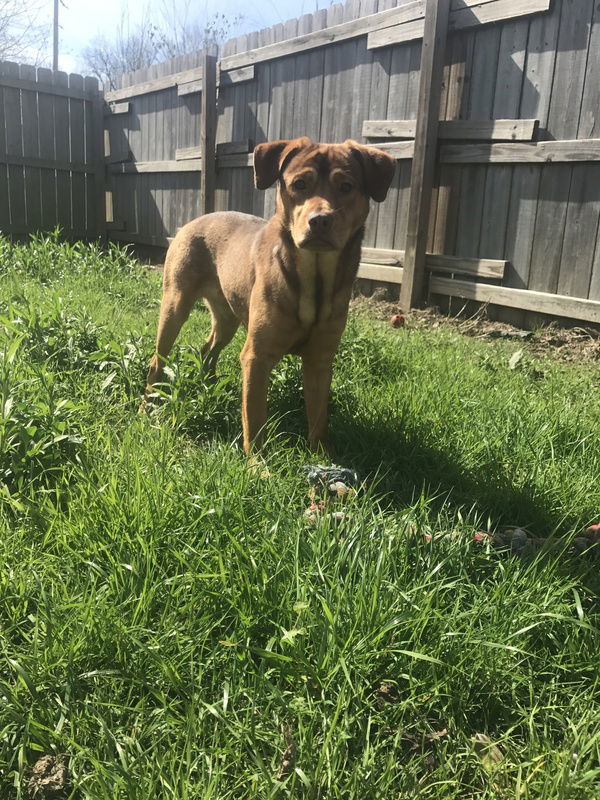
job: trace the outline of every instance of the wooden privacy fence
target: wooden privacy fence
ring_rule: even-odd
[[[103,234],[105,228],[104,195],[104,168],[102,148],[102,132],[103,98],[95,79],[5,62],[0,64],[0,231],[16,235],[59,227],[72,238]]]
[[[523,316],[531,311],[600,323],[600,5],[592,0],[447,0],[388,3],[384,0],[360,0],[360,18],[354,0],[225,44],[220,63],[221,71],[254,67],[254,81],[230,86],[220,93],[217,141],[260,141],[306,134],[315,140],[338,141],[349,137],[383,146],[398,159],[398,169],[387,200],[372,211],[367,227],[360,277],[401,285],[401,304],[407,306],[427,291],[432,299],[459,298],[520,310],[510,318],[518,322],[532,322]],[[273,210],[273,197],[253,191],[245,157],[217,173],[217,206],[267,214]]]
[[[274,209],[275,190],[255,191],[252,181],[252,149],[257,142],[303,135],[322,141],[355,140],[379,144],[397,158],[398,170],[386,201],[371,209],[359,277],[400,287],[404,307],[424,298],[461,298],[519,310],[514,321],[531,311],[600,323],[600,3],[586,0],[351,0],[226,43],[219,59],[200,52],[123,77],[117,89],[104,93],[104,144],[92,121],[101,108],[95,88],[78,77],[39,71],[15,88],[14,65],[5,65],[0,77],[6,138],[6,159],[0,175],[0,228],[16,232],[48,225],[50,204],[49,180],[85,182],[86,231],[98,233],[105,218],[109,237],[134,243],[164,246],[182,224],[205,211],[232,209],[268,216]],[[34,105],[40,115],[42,102],[52,108],[52,126],[38,126],[37,136],[26,129]],[[81,229],[80,206],[71,187],[69,231]],[[85,158],[78,152],[77,103],[84,105]],[[83,92],[46,98],[42,85]],[[93,224],[93,209],[104,211],[100,189],[103,171],[107,215]],[[51,219],[66,222],[65,207]],[[41,213],[34,201],[39,179]],[[19,106],[21,127],[14,121]],[[65,102],[71,116],[64,122]]]

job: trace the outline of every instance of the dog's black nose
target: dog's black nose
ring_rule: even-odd
[[[308,220],[311,231],[315,234],[320,234],[328,232],[331,228],[333,220],[333,214],[329,213],[319,213],[315,212],[315,213],[310,214]]]

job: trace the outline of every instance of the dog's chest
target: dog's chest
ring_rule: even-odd
[[[339,256],[338,252],[326,253],[321,253],[299,250],[297,269],[300,287],[298,314],[301,323],[308,328],[318,322],[324,322],[331,316],[332,310],[333,292]]]

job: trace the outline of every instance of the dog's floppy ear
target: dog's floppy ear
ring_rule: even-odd
[[[370,197],[377,202],[381,202],[385,199],[395,173],[396,165],[395,159],[385,152],[377,148],[360,144],[353,140],[348,139],[344,143],[351,151],[361,164],[365,180],[366,190]]]
[[[298,151],[313,144],[306,136],[291,140],[278,140],[257,145],[254,150],[254,175],[256,189],[267,189],[275,183],[286,163]]]

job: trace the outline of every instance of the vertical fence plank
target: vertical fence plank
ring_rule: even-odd
[[[103,112],[104,104],[103,97],[99,90],[98,80],[87,76],[85,80],[85,89],[94,95],[89,101],[91,113],[91,130],[88,134],[91,148],[91,164],[94,169],[93,174],[87,177],[93,181],[94,213],[88,220],[89,233],[99,237],[104,237],[106,232],[106,188],[104,158],[104,119]]]
[[[557,48],[556,61],[548,119],[548,130],[552,139],[568,139],[577,137],[583,93],[592,19],[595,4],[593,0],[562,0],[562,10]]]
[[[202,154],[200,200],[200,213],[205,214],[213,211],[215,207],[215,199],[214,194],[215,190],[216,158],[216,114],[217,110],[216,99],[216,55],[208,50],[204,55],[202,66],[203,71],[202,84],[201,111],[201,150]]]
[[[246,113],[246,96],[247,86],[245,82],[237,84],[233,87],[233,123],[232,140],[237,141],[242,140],[244,136]],[[248,194],[246,190],[247,178],[243,174],[245,170],[241,169],[234,169],[231,181],[233,205],[231,207],[239,211],[247,211],[246,204],[248,200]],[[236,39],[237,52],[244,52],[247,48],[248,36],[244,35]]]
[[[310,69],[310,60],[313,53],[303,53],[294,57],[295,87],[294,103],[292,107],[291,129],[294,136],[303,135],[311,136],[309,129],[310,118],[321,114],[320,110],[316,113],[316,108],[312,107],[309,113],[309,98],[308,93]],[[303,35],[312,32],[313,14],[305,14],[298,20],[298,35]],[[319,103],[320,97],[311,98],[315,106]]]
[[[430,225],[430,244],[430,252],[452,254],[455,248],[458,206],[461,183],[462,170],[452,165],[440,165],[436,203],[432,203],[432,217]],[[463,118],[467,102],[466,79],[471,67],[473,38],[467,34],[454,34],[448,41],[448,63],[446,101],[444,113],[440,113],[440,119],[453,120]]]
[[[268,137],[270,109],[270,100],[272,88],[271,62],[266,62],[255,65],[255,78],[257,85],[256,124],[254,145],[267,141]],[[265,204],[266,192],[255,190],[253,194],[253,203],[252,212],[258,216],[265,216]],[[260,30],[258,42],[259,48],[273,42],[273,32],[272,28]]]
[[[446,42],[450,0],[427,0],[421,62],[421,72],[418,109],[412,170],[412,181],[409,207],[404,270],[400,301],[403,308],[410,308],[423,297],[425,278],[425,262],[429,215],[436,153],[441,83]]]
[[[341,97],[339,93],[339,80],[341,68],[341,60],[342,52],[340,43],[334,43],[325,50],[321,119],[319,139],[324,142],[333,141],[336,116],[339,112]],[[327,22],[328,28],[342,22],[342,4],[331,5],[327,10]]]
[[[533,240],[531,269],[527,288],[547,292],[556,292],[562,251],[562,243],[565,226],[568,195],[572,168],[567,164],[553,164],[541,167],[542,172],[540,181],[538,205]]]
[[[581,110],[577,135],[578,138],[600,138],[600,132],[600,4],[596,3],[590,36],[588,60],[587,64]]]
[[[39,129],[37,91],[24,89],[21,93],[21,108],[22,144],[24,157],[39,157]],[[41,200],[41,169],[37,167],[27,166],[24,168],[26,224],[28,231],[33,232],[40,230],[42,221]],[[21,78],[36,82],[36,70],[34,66],[20,65],[19,72]]]
[[[8,156],[22,156],[21,113],[21,93],[19,89],[10,87],[4,87],[4,111],[6,127],[6,152]],[[23,232],[26,228],[26,215],[24,170],[22,166],[8,165],[8,180],[11,230]],[[2,73],[8,77],[19,78],[19,66],[10,62],[3,62],[2,67]]]
[[[278,59],[271,63],[271,86],[267,141],[277,140],[282,137],[281,121],[283,102],[283,59]],[[272,216],[275,210],[275,202],[276,192],[274,187],[264,191],[264,214],[266,218]],[[274,42],[284,39],[284,25],[278,24],[272,28]],[[235,186],[232,182],[232,191],[235,191]]]
[[[38,85],[39,139],[40,157],[49,160],[55,159],[54,130],[54,105],[52,96],[44,90],[45,86],[52,85],[52,71],[43,67],[37,70]],[[41,177],[42,226],[46,230],[54,228],[57,222],[56,171],[51,169],[42,169]]]
[[[10,231],[10,213],[9,194],[8,171],[8,167],[5,163],[0,163],[0,234]],[[6,153],[6,124],[4,106],[4,89],[1,83],[1,78],[3,74],[3,66],[0,62],[0,153]]]
[[[70,161],[69,130],[69,102],[68,97],[55,94],[53,98],[54,110],[54,124],[55,158],[59,161],[64,163]],[[73,173],[64,169],[57,169],[56,174],[57,222],[61,229],[70,235],[73,230],[71,194],[72,180]],[[68,76],[65,72],[57,71],[53,73],[53,85],[64,89],[68,89]],[[88,229],[84,227],[84,232]]]
[[[600,165],[594,164],[572,166],[571,187],[565,223],[565,231],[558,277],[557,293],[578,297],[587,297],[591,279],[595,247],[597,239],[600,210]]]
[[[589,289],[588,294],[589,299],[596,300],[600,300],[600,240],[599,242],[600,234],[600,229],[597,233],[596,244],[596,249],[592,269]]]
[[[514,118],[518,115],[523,78],[523,72],[528,36],[528,20],[505,24],[501,32],[498,63],[495,85],[493,110],[492,115],[495,119]],[[504,258],[510,194],[513,170],[513,165],[493,165],[488,168],[485,187],[479,247],[479,257]]]
[[[85,123],[84,100],[72,97],[69,100],[69,134],[71,158],[74,162],[85,163]],[[72,226],[78,236],[86,230],[86,176],[82,173],[72,172],[71,180]],[[84,81],[82,76],[72,73],[69,77],[69,87],[78,93],[84,89]]]
[[[471,119],[491,119],[493,114],[494,91],[498,60],[501,30],[499,26],[493,26],[474,33],[473,55],[467,103],[467,117]],[[460,189],[456,243],[456,252],[466,257],[478,257],[486,179],[488,167],[481,165],[467,165],[462,172],[461,189]]]

